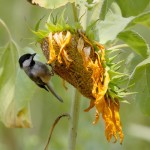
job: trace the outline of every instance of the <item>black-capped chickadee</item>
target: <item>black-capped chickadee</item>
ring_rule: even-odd
[[[47,64],[40,63],[42,62],[36,61],[34,59],[34,55],[35,57],[36,53],[32,54],[27,53],[27,54],[22,55],[19,59],[20,68],[24,70],[27,75],[28,75],[30,79],[36,83],[39,87],[51,92],[59,101],[63,102],[62,98],[55,93],[55,92],[49,83],[49,81],[51,77],[52,74],[49,69],[46,65]]]

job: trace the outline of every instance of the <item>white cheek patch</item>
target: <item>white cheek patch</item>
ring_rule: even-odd
[[[25,67],[29,67],[31,63],[32,59],[32,57],[30,57],[30,58],[24,61],[23,64],[23,69]]]

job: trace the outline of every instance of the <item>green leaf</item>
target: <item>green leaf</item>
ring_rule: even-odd
[[[100,18],[100,15],[102,7],[104,0],[98,0],[93,7],[89,10],[88,9],[87,16],[87,23],[88,25],[92,23],[90,22],[94,22]]]
[[[32,30],[33,33],[38,37],[37,41],[44,38],[48,35],[48,31],[44,30],[40,30],[36,31]]]
[[[150,0],[135,0],[137,1],[133,0],[123,0],[125,1],[121,0],[116,0],[116,1],[120,7],[122,12],[122,14],[124,17],[135,16],[143,12],[144,10],[148,5],[150,1]]]
[[[137,33],[133,31],[126,31],[119,33],[118,38],[120,39],[130,46],[136,53],[144,58],[147,58],[148,56],[148,49],[149,49],[147,44],[145,40],[144,40],[142,36],[141,36]]]
[[[135,94],[135,99],[138,103],[143,113],[148,114],[146,115],[150,115],[150,57],[146,59],[139,64],[137,66],[133,72],[131,76],[129,84],[133,84],[132,89],[132,91],[137,92],[137,94]]]
[[[98,20],[93,21],[95,22],[91,22],[91,23],[88,27],[87,25],[86,31],[86,35],[90,40],[94,40],[96,38],[94,36],[96,31],[95,30],[96,22],[97,24]],[[95,32],[94,33],[94,31],[95,31]]]
[[[101,11],[100,15],[100,19],[103,20],[104,20],[107,13],[110,8],[110,7],[113,1],[114,3],[114,0],[113,0],[104,0],[104,2],[103,2]]]
[[[32,99],[35,92],[36,85],[32,82],[24,72],[24,71],[19,69],[16,78],[15,87],[15,91],[14,96],[12,101],[14,102],[15,106],[16,115],[15,118],[16,121],[14,127],[30,127],[32,126],[30,114],[30,107],[29,103]],[[14,109],[13,107],[12,109]]]
[[[34,30],[37,31],[39,30],[39,25],[40,27],[41,22],[45,16],[43,16],[36,24]]]
[[[91,21],[93,23],[94,21],[95,23],[95,21],[100,19],[100,15],[102,7],[104,0],[101,0],[93,1],[93,3],[91,3],[89,2],[88,4],[86,0],[81,0],[83,1],[78,0],[77,2],[76,0],[76,5],[79,6],[79,19],[82,26],[85,31],[86,29],[86,27],[90,25],[91,25]]]
[[[38,6],[43,7],[49,9],[55,9],[62,6],[66,5],[68,2],[72,3],[76,1],[74,0],[32,0],[32,4],[37,4]]]
[[[109,11],[106,16],[104,21],[101,21],[97,26],[99,32],[97,33],[99,38],[100,43],[105,44],[106,42],[115,40],[118,34],[123,31],[126,27],[131,21],[134,17],[124,18],[121,16],[121,14],[120,10],[116,3],[113,3],[112,6],[114,8],[112,8],[114,12],[111,12]]]
[[[105,19],[105,20],[100,22],[97,26],[98,30],[97,34],[100,42],[103,44],[107,43],[106,42],[115,40],[118,34],[126,29],[130,28],[135,25],[137,24],[141,24],[145,26],[150,28],[150,12],[146,12],[139,15],[135,17],[132,16],[127,18],[122,17],[120,8],[118,6],[116,3],[112,3],[111,8],[111,13],[110,11],[106,14]]]
[[[10,112],[10,109],[9,109],[13,104],[12,105],[12,100],[14,95],[15,87],[16,73],[17,67],[17,63],[16,59],[18,54],[15,45],[11,42],[10,42],[3,48],[3,52],[0,56],[1,57],[0,60],[0,92],[0,120],[7,126],[9,126],[9,123],[13,120],[12,115],[14,115],[14,112]]]
[[[30,127],[31,125],[30,115],[29,108],[29,99],[31,99],[31,90],[33,94],[33,92],[31,87],[27,89],[26,87],[28,83],[24,77],[19,75],[18,72],[19,67],[18,64],[18,49],[16,45],[13,41],[10,41],[6,46],[0,49],[1,50],[0,57],[0,121],[1,121],[8,127]]]
[[[140,24],[150,28],[150,10],[149,12],[143,13],[135,17],[134,18],[128,25],[127,27],[131,27],[137,24]]]

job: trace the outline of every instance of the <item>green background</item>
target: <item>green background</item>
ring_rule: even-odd
[[[33,85],[35,91],[29,103],[30,105],[32,124],[32,129],[12,129],[6,128],[0,121],[0,150],[40,150],[44,149],[49,133],[50,128],[56,117],[62,113],[66,112],[70,112],[71,106],[71,102],[74,95],[74,89],[71,85],[67,84],[68,90],[65,90],[62,84],[62,80],[58,76],[54,76],[51,81],[55,89],[64,100],[63,104],[59,103],[52,95],[44,91]],[[121,103],[120,115],[122,122],[123,129],[125,137],[124,140],[123,145],[118,144],[120,143],[113,144],[113,141],[109,143],[107,141],[104,134],[104,124],[102,119],[100,117],[100,122],[96,125],[92,125],[92,122],[94,119],[95,110],[93,110],[88,113],[82,111],[88,106],[89,102],[88,98],[82,97],[81,100],[80,116],[78,130],[77,140],[77,144],[76,149],[79,150],[131,150],[129,149],[138,150],[148,150],[150,147],[150,117],[143,114],[139,108],[135,100],[129,100],[130,104]],[[34,27],[38,20],[44,16],[45,14],[47,17],[51,10],[49,10],[31,5],[25,1],[19,1],[15,0],[11,1],[0,0],[0,17],[7,25],[9,29],[14,40],[19,45],[19,49],[20,53],[24,53],[25,50],[29,51],[29,47],[32,47],[39,54],[38,58],[45,61],[44,57],[40,54],[40,47],[30,43],[34,41],[34,39],[27,39],[33,37],[34,37],[30,30],[29,31],[28,25]],[[68,138],[69,124],[67,119],[63,118],[56,127],[53,134],[50,145],[50,149],[55,150],[66,150],[68,143]],[[7,34],[2,26],[0,24],[0,47],[4,46],[8,42],[8,38]],[[147,40],[149,42],[147,30],[146,30],[140,26],[136,26],[135,30],[139,31]],[[23,85],[20,85],[20,88],[23,88]]]

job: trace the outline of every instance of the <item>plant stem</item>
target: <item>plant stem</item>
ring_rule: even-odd
[[[76,145],[77,131],[78,125],[79,115],[80,105],[80,101],[81,95],[77,89],[75,89],[75,95],[73,100],[72,101],[71,112],[70,117],[71,115],[70,122],[69,137],[68,150],[75,150]],[[78,20],[77,11],[75,4],[76,3],[72,3],[72,8],[75,22],[79,21]]]
[[[10,42],[11,40],[16,47],[16,49],[19,55],[19,51],[18,48],[19,50],[17,43],[14,41],[8,28],[4,21],[1,19],[0,20],[0,24],[2,24],[2,25],[5,29],[8,35]]]
[[[71,112],[70,117],[71,115],[70,123],[69,138],[69,145],[68,150],[75,150],[76,144],[77,131],[78,125],[79,115],[80,105],[80,101],[81,95],[76,88],[75,92],[75,96],[72,103]]]
[[[11,34],[7,26],[3,20],[1,19],[0,18],[0,22],[2,25],[6,30],[8,34],[10,40],[12,40]]]
[[[64,117],[68,117],[68,119],[70,119],[70,115],[67,113],[62,113],[64,114],[59,115],[54,122],[50,130],[50,134],[46,145],[44,150],[48,150],[48,146],[49,146],[52,135],[53,131],[55,127],[58,123],[61,118]]]

